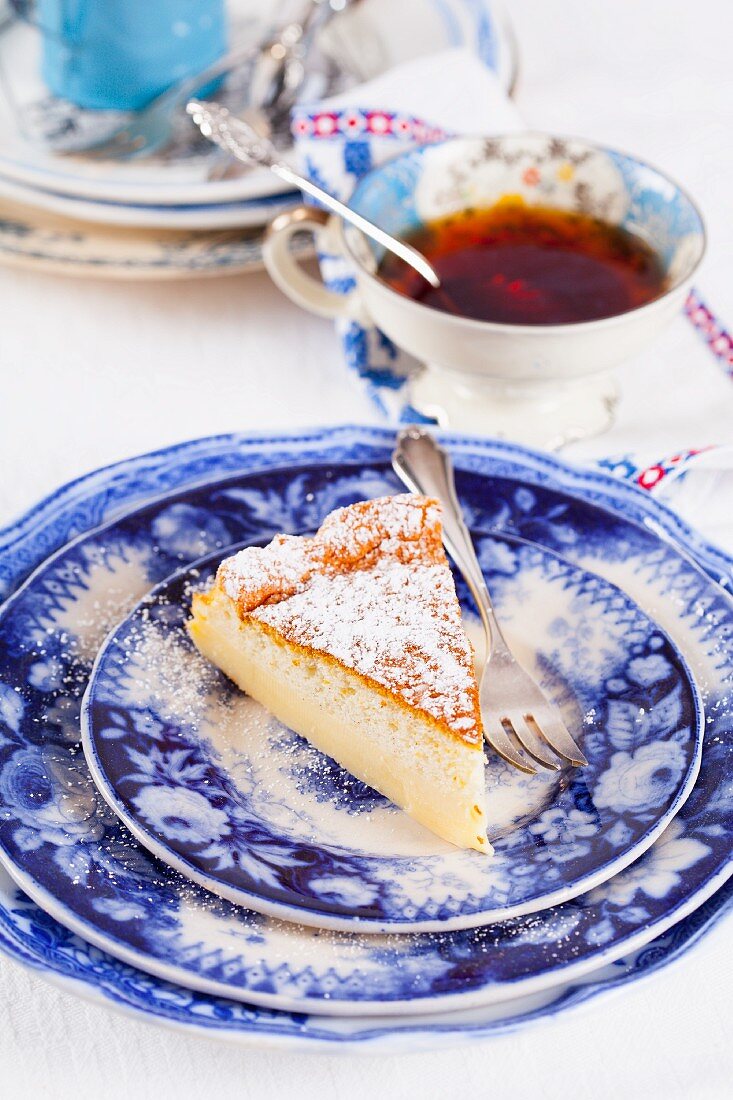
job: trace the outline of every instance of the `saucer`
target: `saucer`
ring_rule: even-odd
[[[4,75],[0,100],[0,177],[33,188],[49,190],[72,197],[122,203],[135,202],[161,204],[246,201],[291,190],[266,169],[257,169],[235,180],[211,181],[207,176],[216,159],[214,151],[201,142],[184,115],[169,148],[151,156],[127,161],[104,160],[65,152],[68,135],[85,135],[89,142],[101,141],[131,116],[129,112],[87,110],[50,94],[40,78],[38,30],[18,19],[0,36],[0,67]],[[237,18],[239,25],[234,36],[238,48],[256,42],[261,31],[253,20]],[[241,7],[241,0],[233,0],[233,8]]]
[[[563,711],[566,725],[588,754],[589,767],[525,775],[489,751],[486,769],[488,833],[495,855],[463,851],[441,840],[291,731],[237,689],[199,654],[185,632],[193,591],[208,585],[221,558],[220,552],[176,573],[154,589],[108,637],[98,654],[82,707],[83,748],[95,783],[112,809],[152,854],[209,890],[260,913],[317,927],[377,933],[460,929],[510,919],[566,902],[617,874],[653,844],[691,792],[699,765],[703,711],[683,660],[658,627],[617,588],[530,543],[508,537],[477,537],[477,553],[513,649]],[[457,586],[469,629],[482,649],[481,629],[463,584]]]

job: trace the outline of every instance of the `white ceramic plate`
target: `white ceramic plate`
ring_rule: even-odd
[[[105,200],[112,202],[170,204],[245,201],[289,190],[267,170],[255,170],[235,180],[210,182],[207,177],[217,154],[203,145],[195,154],[191,143],[181,142],[173,153],[127,162],[101,161],[79,155],[61,155],[37,138],[40,133],[103,126],[102,113],[85,111],[49,95],[39,76],[39,39],[36,30],[21,21],[0,35],[0,176],[32,188],[50,189],[71,197]],[[248,20],[236,38],[239,46],[259,39],[263,25],[261,20]],[[106,112],[108,129],[126,118],[126,114]],[[253,9],[248,0],[232,0],[232,9]],[[196,139],[195,131],[191,128],[191,141]]]
[[[251,200],[225,203],[209,202],[180,205],[131,203],[83,198],[48,190],[0,176],[0,197],[78,220],[123,227],[191,230],[220,229],[243,227],[262,227],[277,214],[293,206],[299,199],[299,194],[291,191]]]

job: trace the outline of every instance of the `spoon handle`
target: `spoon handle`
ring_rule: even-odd
[[[414,269],[435,288],[440,287],[440,279],[433,268],[421,253],[378,227],[300,174],[280,159],[272,143],[258,134],[250,125],[241,119],[233,117],[227,109],[215,102],[191,99],[186,108],[203,135],[241,161],[248,163],[254,162],[267,167],[282,179],[318,201],[331,212],[353,225],[365,235],[396,255]]]

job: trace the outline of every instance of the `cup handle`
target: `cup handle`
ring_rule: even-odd
[[[268,229],[263,246],[263,258],[266,269],[274,282],[294,303],[317,315],[333,319],[349,319],[369,323],[356,288],[344,295],[327,289],[322,282],[305,271],[290,249],[291,238],[298,232],[308,231],[312,233],[317,246],[321,245],[323,251],[341,254],[342,250],[335,233],[336,219],[323,209],[304,204],[275,217]]]

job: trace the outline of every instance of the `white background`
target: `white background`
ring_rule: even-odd
[[[608,998],[520,1033],[451,1052],[369,1058],[271,1053],[181,1037],[74,1000],[0,957],[0,1096],[11,1098],[179,1098],[235,1095],[242,1100],[298,1095],[299,1100],[418,1095],[426,1100],[468,1096],[483,1098],[625,1097],[705,1100],[729,1095],[733,1076],[733,922],[727,921],[673,967]],[[209,432],[375,419],[343,368],[329,324],[298,312],[261,275],[178,285],[95,284],[0,270],[2,403],[0,414],[0,524],[69,477],[130,454]],[[510,6],[521,46],[522,70],[518,101],[525,118],[538,128],[586,136],[635,152],[670,172],[694,194],[706,214],[711,242],[700,284],[713,308],[733,325],[733,295],[728,287],[733,261],[733,80],[730,53],[733,25],[729,0],[513,0]],[[646,358],[622,371],[624,396],[617,425],[605,438],[574,452],[576,457],[642,448],[660,456],[681,447],[733,440],[733,386],[710,355],[698,354],[698,337],[679,323]]]

